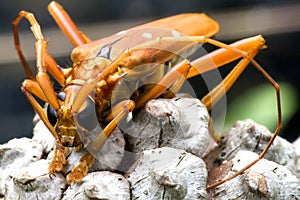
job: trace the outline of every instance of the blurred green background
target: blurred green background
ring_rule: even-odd
[[[201,1],[197,0],[184,1],[180,0],[84,0],[63,0],[59,1],[70,14],[82,30],[93,39],[97,39],[138,24],[167,16],[185,12],[205,12],[219,22],[221,29],[215,38],[227,43],[258,34],[262,34],[266,40],[268,47],[259,54],[256,59],[282,86],[284,124],[281,135],[291,141],[299,136],[300,130],[298,125],[300,121],[299,110],[299,92],[300,80],[299,76],[300,66],[299,62],[300,54],[299,48],[300,44],[299,38],[300,34],[300,2],[284,0],[242,0],[238,1],[222,0]],[[26,77],[13,46],[12,21],[22,9],[34,12],[37,19],[40,23],[46,38],[49,42],[49,51],[57,60],[61,66],[71,65],[69,57],[72,47],[59,30],[47,11],[47,4],[51,1],[43,1],[29,0],[25,1],[9,0],[2,0],[0,10],[0,106],[1,110],[0,121],[0,144],[14,137],[31,136],[33,127],[32,120],[34,113],[32,108],[23,95],[20,90],[21,83]],[[227,95],[228,105],[226,115],[226,124],[224,129],[230,127],[233,122],[238,119],[252,118],[259,123],[266,125],[273,131],[276,126],[277,119],[275,94],[274,90],[253,67],[248,67]],[[22,22],[20,28],[21,41],[26,57],[34,67],[34,39],[26,22]],[[200,88],[199,80],[192,77],[191,83],[200,98],[205,93],[205,89]],[[220,69],[223,77],[231,70],[233,65]]]

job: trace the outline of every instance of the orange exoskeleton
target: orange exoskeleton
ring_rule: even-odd
[[[79,150],[84,146],[78,132],[80,127],[84,133],[88,134],[89,127],[77,125],[79,119],[83,113],[93,108],[97,114],[96,122],[89,121],[89,126],[93,127],[93,123],[103,122],[107,125],[98,135],[96,139],[89,144],[89,148],[95,151],[100,150],[118,124],[129,112],[143,107],[149,100],[159,97],[173,96],[180,88],[182,84],[181,77],[186,79],[219,67],[236,60],[242,59],[219,85],[201,99],[209,110],[234,83],[250,62],[274,87],[277,95],[278,115],[278,125],[268,145],[259,157],[233,176],[207,187],[207,189],[213,188],[235,177],[253,165],[264,156],[281,128],[281,116],[279,86],[259,64],[253,59],[260,50],[265,47],[264,40],[260,35],[244,39],[228,45],[210,38],[219,31],[219,24],[205,14],[190,13],[177,15],[165,18],[141,25],[99,40],[92,41],[80,31],[68,15],[58,3],[50,2],[48,9],[60,28],[75,47],[71,56],[73,64],[72,68],[60,68],[54,59],[47,51],[47,44],[40,27],[33,14],[22,10],[14,21],[14,31],[15,45],[21,61],[29,78],[23,82],[22,89],[26,97],[51,133],[56,141],[55,153],[49,167],[49,173],[60,172],[67,161],[66,156],[69,147],[74,147]],[[31,25],[31,29],[36,39],[36,65],[37,73],[35,78],[25,59],[21,50],[18,33],[18,24],[23,17],[27,19]],[[177,55],[192,47],[196,43],[209,43],[220,48],[191,62],[186,59],[172,61]],[[93,164],[95,158],[92,153],[86,153],[80,160],[79,164],[67,175],[67,182],[80,182]],[[118,101],[113,99],[114,88],[119,81],[129,77],[137,82],[132,83],[134,89],[130,96],[118,97]],[[54,89],[48,73],[62,86],[61,92],[57,93]],[[47,114],[37,101],[34,96],[49,104]],[[162,64],[168,62],[170,66],[168,70],[160,69]],[[155,84],[146,84],[141,88],[137,88],[140,82],[150,82]],[[216,65],[205,65],[212,60]],[[214,135],[215,140],[219,140],[218,136]]]

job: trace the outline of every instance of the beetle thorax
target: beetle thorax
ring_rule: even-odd
[[[57,112],[57,122],[55,126],[55,130],[58,135],[60,141],[63,146],[68,147],[72,147],[77,146],[81,144],[74,121],[74,115],[70,108],[65,107],[61,107]]]

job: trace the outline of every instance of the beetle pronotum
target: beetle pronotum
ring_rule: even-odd
[[[281,127],[281,112],[279,86],[271,77],[253,58],[264,46],[264,39],[260,35],[244,39],[229,45],[209,38],[218,32],[219,27],[215,21],[204,14],[182,14],[162,19],[141,25],[100,40],[92,41],[80,31],[68,15],[58,3],[50,2],[48,9],[60,28],[75,47],[71,56],[73,63],[73,67],[64,69],[59,67],[47,50],[47,45],[40,27],[33,14],[22,10],[13,22],[15,46],[21,61],[29,78],[22,83],[22,90],[26,97],[51,133],[56,141],[55,153],[48,169],[50,173],[59,172],[66,163],[66,155],[69,147],[75,147],[79,150],[83,146],[76,129],[77,117],[91,104],[96,106],[98,120],[104,121],[107,125],[95,140],[90,144],[90,148],[96,151],[100,149],[117,125],[129,112],[142,107],[150,100],[162,96],[166,96],[165,91],[171,86],[175,92],[181,87],[181,82],[176,80],[180,77],[189,78],[221,66],[241,58],[239,62],[223,81],[205,96],[201,99],[209,110],[234,83],[250,62],[270,83],[276,89],[278,113],[278,125],[270,141],[259,157],[234,175],[207,187],[208,190],[213,188],[237,176],[263,158],[277,135]],[[199,43],[209,43],[220,48],[192,61],[184,60],[173,64],[168,72],[148,73],[152,68],[146,68],[141,71],[133,72],[136,67],[149,63],[164,63],[171,60],[175,55],[167,50],[161,49],[160,45],[168,44],[172,48],[179,48],[178,52],[190,46],[182,44],[192,41]],[[116,83],[126,75],[141,76],[146,74],[151,79],[157,81],[155,85],[145,86],[143,92],[137,91],[134,98],[123,100],[112,106],[111,101],[111,93]],[[27,19],[31,25],[31,29],[36,39],[36,63],[37,73],[35,78],[23,55],[20,45],[18,33],[18,24],[23,18]],[[80,159],[80,163],[67,175],[67,182],[80,182],[94,162],[94,157],[91,153],[87,153]],[[62,87],[62,92],[57,94],[54,90],[47,71],[51,74]],[[39,104],[34,96],[49,104],[49,110],[48,115]],[[216,65],[212,67],[204,64],[211,59]],[[134,33],[139,35],[133,37],[129,35]],[[161,29],[168,30],[162,34]],[[219,136],[214,136],[217,141]],[[90,95],[94,92],[94,96]]]

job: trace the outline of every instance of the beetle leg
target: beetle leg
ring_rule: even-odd
[[[88,173],[89,168],[91,168],[94,162],[94,156],[90,153],[89,152],[87,153],[81,157],[79,161],[80,163],[72,169],[70,173],[67,175],[66,179],[68,184],[73,183],[73,182],[76,183],[80,182],[84,176]]]
[[[253,59],[260,49],[264,47],[264,39],[261,36],[245,39],[231,45],[227,45],[223,43],[204,37],[191,37],[200,42],[207,42],[222,48],[207,55],[195,60],[190,63],[185,60],[175,66],[164,76],[160,82],[147,93],[141,96],[136,105],[137,108],[143,107],[147,101],[160,95],[178,79],[178,74],[183,76],[187,73],[186,77],[191,77],[205,72],[221,66],[239,58],[242,57],[242,59],[220,84],[202,99],[202,100],[209,110],[217,100],[218,101],[230,88],[248,65],[250,62],[256,68],[275,89],[276,93],[277,101],[278,118],[277,127],[269,142],[258,158],[230,177],[227,178],[207,187],[207,190],[214,188],[232,179],[241,174],[263,158],[277,136],[282,125],[280,92],[278,83]],[[147,45],[143,44],[139,46],[134,47],[132,51],[154,43],[156,41],[150,41]],[[163,38],[158,42],[169,41],[179,42],[174,38]],[[216,65],[209,68],[204,64],[213,60]],[[248,49],[246,52],[244,48]]]
[[[33,86],[38,84],[31,84],[34,82],[30,81],[26,80],[27,81],[24,81],[21,88],[25,96],[33,107],[36,112],[39,116],[42,121],[43,121],[45,125],[51,133],[57,142],[59,141],[58,136],[53,127],[49,121],[47,116],[44,110],[33,96],[32,93],[38,96],[38,95],[41,91],[39,87],[35,88]]]
[[[39,84],[35,81],[29,80],[25,80],[23,83],[21,88],[26,97],[31,104],[38,115],[55,139],[56,141],[56,145],[53,158],[48,168],[48,170],[50,174],[56,172],[61,171],[62,167],[66,164],[66,155],[69,149],[62,146],[61,147],[58,136],[53,127],[49,121],[47,116],[44,110],[32,95],[33,94],[41,99],[45,101],[47,101],[47,100]]]
[[[282,125],[281,106],[280,99],[280,90],[278,83],[273,80],[270,76],[263,68],[258,65],[256,68],[259,67],[258,69],[263,75],[272,85],[275,88],[276,92],[277,100],[278,118],[278,122],[277,127],[272,136],[270,140],[264,149],[260,154],[258,158],[254,160],[233,175],[229,177],[211,185],[207,186],[206,190],[209,190],[215,188],[220,185],[232,179],[241,174],[252,166],[264,157],[270,147],[278,134],[280,129]],[[226,77],[223,81],[210,92],[207,95],[202,98],[202,102],[209,107],[211,107],[212,106],[214,102],[218,101],[224,94],[234,83],[250,62],[247,58],[243,58],[235,67]],[[254,57],[258,52],[258,50],[254,51],[253,51],[248,54],[250,57]]]
[[[58,136],[53,127],[49,121],[47,116],[44,110],[32,95],[33,94],[46,101],[44,94],[41,89],[38,83],[34,81],[30,80],[25,80],[23,83],[21,88],[25,95],[28,100],[31,104],[38,115],[55,139],[56,141],[56,145],[53,158],[48,168],[49,173],[59,172],[66,163],[66,157],[65,157],[69,149],[62,146],[61,147]]]
[[[20,22],[23,18],[26,18],[29,22],[31,26],[31,29],[35,37],[37,42],[36,46],[43,48],[42,53],[43,53],[42,57],[38,58],[38,55],[36,59],[43,59],[44,66],[53,76],[61,85],[64,85],[65,79],[63,71],[59,68],[56,62],[51,55],[49,55],[46,49],[47,45],[47,44],[41,31],[40,27],[33,14],[25,11],[21,11],[17,17],[13,22],[14,38],[15,47],[18,53],[19,57],[28,76],[31,80],[35,80],[33,73],[32,73],[28,64],[25,58],[21,49],[19,37],[18,26]],[[39,43],[46,43],[44,44],[37,44]]]
[[[161,95],[161,94],[178,80],[179,80],[183,77],[185,78],[187,75],[191,67],[190,63],[188,60],[184,60],[179,63],[170,69],[162,79],[148,92],[139,96],[139,98],[136,103],[136,108],[141,108],[150,100],[156,98]]]
[[[67,182],[69,183],[76,182],[80,182],[82,179],[87,173],[89,168],[91,168],[94,162],[95,157],[94,156],[103,146],[115,129],[122,119],[123,120],[128,113],[133,111],[135,106],[134,102],[130,100],[125,100],[116,105],[112,110],[112,112],[110,118],[112,118],[110,122],[102,131],[92,143],[91,143],[86,147],[89,152],[87,153],[82,157],[81,156],[80,163],[76,166],[75,166],[67,176]]]
[[[25,90],[30,93],[34,95],[45,102],[47,102],[47,99],[44,94],[42,90],[37,82],[30,79],[27,79],[23,81],[22,86],[22,90]]]
[[[51,175],[52,174],[55,172],[60,172],[65,164],[67,163],[66,158],[68,152],[68,148],[66,147],[64,147],[58,143],[56,143],[56,146],[54,150],[54,155],[51,161],[51,162],[48,167],[48,171]]]
[[[54,1],[53,1],[48,5],[48,9],[50,13],[60,28],[66,36],[71,42],[75,47],[85,44],[90,42],[90,39],[81,32],[78,28],[74,22],[71,18],[63,8],[63,7],[56,2]]]
[[[94,141],[87,146],[87,149],[93,153],[93,152],[97,152],[99,151],[110,136],[117,126],[125,117],[128,113],[133,111],[135,108],[135,103],[131,100],[125,100],[118,103],[113,109],[112,107],[111,115],[110,113],[107,119],[106,117],[107,121],[109,118],[113,118],[108,124],[102,131]]]
[[[253,64],[258,65],[253,59],[248,56],[246,52],[252,51],[256,49],[260,49],[264,47],[264,40],[260,35],[244,39],[229,45],[223,44],[224,43],[218,44],[220,49],[213,52],[194,61],[197,64],[189,70],[187,78],[189,78],[224,65],[242,57],[247,57]],[[163,37],[152,40],[133,47],[126,50],[109,65],[101,74],[97,80],[103,80],[114,71],[116,70],[116,68],[123,65],[125,60],[131,56],[136,52],[145,48],[149,48],[158,44],[166,42],[172,43],[179,42],[190,42],[194,39],[198,42],[207,42],[211,43],[211,39],[203,36],[199,36],[187,37],[184,36],[180,37]],[[161,54],[155,59],[159,60],[163,60],[166,55],[165,54]],[[213,61],[216,65],[207,65],[207,62],[210,63]],[[152,61],[150,57],[150,61],[145,58],[144,59],[146,63]],[[132,63],[127,63],[126,66],[130,67]],[[218,42],[213,40],[215,45]],[[142,62],[138,64],[143,64]]]
[[[57,65],[53,58],[48,54],[47,49],[47,43],[44,39],[44,37],[41,31],[40,27],[33,14],[25,11],[21,11],[18,16],[14,21],[15,40],[16,48],[19,54],[20,58],[24,65],[25,69],[28,67],[21,50],[18,36],[18,32],[17,28],[19,23],[22,18],[26,18],[31,25],[31,29],[36,39],[36,63],[37,71],[36,80],[39,84],[45,96],[48,101],[53,107],[56,111],[59,107],[59,103],[49,77],[47,73],[47,68],[55,71],[53,75],[56,76],[57,74],[58,81],[64,81],[63,73],[57,67]],[[32,76],[31,72],[28,76]],[[29,72],[31,70],[28,68]],[[31,77],[32,81],[34,79]]]
[[[30,79],[31,80],[25,80],[22,85],[22,90],[29,101],[40,118],[56,140],[56,147],[54,152],[54,156],[48,169],[50,173],[61,170],[63,165],[66,163],[65,155],[67,152],[67,148],[61,146],[58,136],[53,127],[49,121],[47,115],[43,109],[33,96],[32,93],[39,98],[50,104],[56,111],[60,105],[55,92],[53,86],[47,73],[47,69],[51,73],[56,80],[62,85],[64,85],[65,79],[63,71],[58,67],[54,59],[48,54],[47,49],[47,44],[41,31],[40,27],[33,14],[25,11],[21,11],[18,16],[13,22],[14,30],[15,46],[17,50],[22,63]],[[21,19],[26,18],[29,22],[31,26],[31,29],[36,39],[36,58],[37,74],[35,79],[25,59],[21,50],[19,38],[18,33],[18,25]]]

